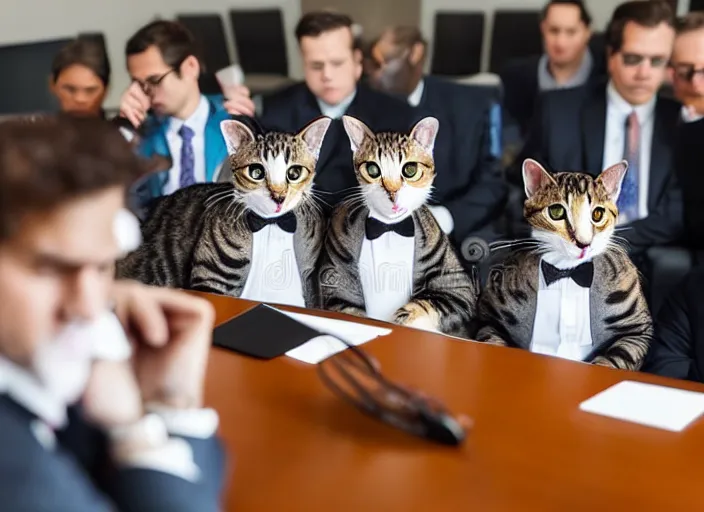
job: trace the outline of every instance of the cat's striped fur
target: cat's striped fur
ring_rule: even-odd
[[[594,278],[589,292],[590,322],[593,348],[586,361],[619,369],[638,370],[642,365],[652,337],[652,321],[641,286],[639,274],[624,250],[612,241],[618,211],[615,204],[627,166],[624,162],[605,170],[596,180],[587,174],[568,172],[550,174],[536,162],[529,160],[523,165],[527,196],[524,212],[534,231],[534,237],[539,246],[515,250],[501,263],[491,270],[486,287],[479,300],[479,324],[478,341],[527,349],[531,348],[539,287],[541,258],[546,257],[556,261],[581,263],[585,249],[594,265]],[[551,218],[547,208],[561,203],[566,211],[566,218],[557,221]],[[596,208],[602,208],[599,222],[586,223],[583,214],[593,215]]]
[[[200,184],[185,188],[158,200],[142,227],[143,244],[117,264],[117,277],[134,279],[149,284],[212,292],[239,297],[248,277],[251,262],[253,235],[244,218],[249,208],[263,216],[272,216],[276,205],[281,206],[280,215],[293,211],[297,221],[297,228],[293,236],[294,252],[299,271],[306,307],[318,306],[317,264],[325,233],[325,220],[312,196],[313,177],[319,150],[330,120],[324,117],[311,123],[296,135],[273,132],[255,136],[245,125],[236,121],[223,121],[223,131],[230,152],[229,162],[232,178],[230,183]],[[299,182],[290,182],[287,172],[296,165],[302,174]],[[276,172],[285,179],[274,179]],[[262,178],[253,181],[252,174]]]
[[[436,120],[428,118],[419,122],[410,135],[393,133],[374,134],[359,120],[346,116],[343,120],[353,147],[355,168],[364,200],[364,205],[353,201],[341,204],[333,212],[322,258],[320,277],[322,305],[327,309],[366,317],[363,283],[359,271],[360,255],[365,237],[365,223],[372,209],[377,215],[383,215],[386,206],[390,212],[393,204],[404,204],[410,212],[414,226],[413,284],[408,303],[395,312],[392,321],[402,325],[423,325],[447,334],[465,337],[469,334],[468,327],[475,314],[478,286],[476,278],[468,276],[448,238],[443,232],[431,212],[424,204],[430,192],[435,172],[432,157],[432,147],[438,126]],[[410,162],[416,163],[422,174],[416,181],[405,180],[400,174],[400,168]],[[381,169],[379,178],[370,177],[365,166],[374,161]],[[393,173],[394,163],[399,172]]]

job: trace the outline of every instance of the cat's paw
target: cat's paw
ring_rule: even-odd
[[[602,366],[615,369],[616,367],[613,363],[606,358],[602,356],[597,356],[592,362],[593,366],[594,365]]]
[[[346,307],[340,310],[340,312],[346,314],[362,318],[366,318],[367,316],[365,311],[359,308],[350,306],[351,307]]]
[[[439,332],[439,315],[430,308],[431,313],[415,302],[411,302],[398,310],[394,316],[394,323],[405,326],[424,330],[428,331]]]

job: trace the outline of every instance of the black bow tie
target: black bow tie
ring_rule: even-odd
[[[248,225],[252,232],[255,233],[259,231],[269,224],[276,224],[283,230],[289,233],[295,233],[297,226],[297,221],[294,213],[290,211],[278,217],[264,218],[250,210],[247,212],[246,219]]]
[[[592,262],[587,262],[573,268],[561,270],[543,260],[541,264],[543,275],[547,286],[561,279],[570,278],[578,285],[585,288],[589,288],[592,284],[594,271],[594,266]]]
[[[370,217],[367,218],[365,226],[365,232],[367,239],[372,240],[378,238],[386,232],[393,231],[404,237],[414,237],[414,223],[412,217],[410,216],[399,222],[392,224],[386,224],[374,218]]]

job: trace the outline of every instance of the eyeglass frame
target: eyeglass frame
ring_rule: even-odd
[[[685,81],[689,83],[692,83],[696,75],[701,75],[704,79],[704,67],[700,68],[696,68],[694,64],[686,63],[678,63],[670,62],[669,66],[673,71],[676,77]],[[685,72],[681,71],[682,66],[687,68]]]
[[[177,71],[176,68],[172,68],[160,75],[155,77],[151,76],[145,80],[141,81],[135,78],[132,79],[133,82],[138,84],[142,90],[145,94],[150,95],[155,89],[159,87],[165,78],[172,73]]]

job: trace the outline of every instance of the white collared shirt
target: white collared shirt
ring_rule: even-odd
[[[374,240],[364,238],[358,265],[365,303],[367,316],[381,321],[391,321],[396,311],[408,303],[412,295],[413,287],[413,273],[415,250],[415,242],[414,237],[404,237],[390,230]],[[383,222],[387,223],[373,214],[369,215]]]
[[[610,81],[607,87],[607,111],[602,170],[623,160],[626,140],[626,121],[630,114],[635,111],[639,121],[641,138],[640,145],[639,178],[639,199],[638,212],[641,219],[648,216],[648,198],[652,140],[654,126],[655,108],[657,97],[653,97],[647,104],[633,106],[623,99]]]
[[[270,224],[253,234],[252,245],[251,267],[240,297],[246,299],[263,302],[305,307],[301,280],[294,250],[294,233],[288,233],[275,224]]]
[[[681,109],[681,117],[684,122],[687,123],[695,122],[704,119],[704,115],[698,113],[692,109],[684,105],[683,105]]]
[[[319,107],[322,115],[334,119],[340,119],[346,112],[356,96],[356,89],[351,94],[336,105],[331,105],[318,98],[316,98]]]
[[[419,105],[422,99],[424,91],[424,80],[421,79],[414,90],[408,97],[408,102],[411,106],[416,107]]]
[[[570,278],[560,279],[547,286],[541,267],[539,267],[539,288],[531,344],[531,352],[550,355],[578,361],[583,361],[592,350],[592,342],[590,320],[590,289],[579,286]],[[555,266],[559,268],[567,268],[558,262]]]
[[[188,119],[182,120],[175,118],[170,119],[166,135],[169,150],[173,161],[168,180],[164,187],[164,195],[169,195],[180,188],[181,163],[181,153],[183,141],[179,131],[184,124],[193,130],[194,134],[192,142],[194,157],[194,173],[196,183],[204,183],[206,178],[205,159],[205,129],[209,115],[210,108],[208,100],[202,95],[200,101],[195,111]]]

